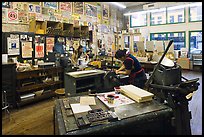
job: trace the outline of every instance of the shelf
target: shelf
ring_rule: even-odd
[[[60,84],[64,82],[61,81],[51,81],[53,82],[48,82],[37,84],[26,86],[19,88],[21,89],[16,90],[17,92],[21,92],[22,93],[27,91],[36,90],[42,88],[48,87],[54,85]]]
[[[75,89],[77,90],[85,89],[88,88],[96,86],[93,84],[89,84],[89,85],[78,87]]]

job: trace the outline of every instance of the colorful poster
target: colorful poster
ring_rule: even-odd
[[[41,6],[37,5],[35,5],[35,12],[41,14],[42,12]]]
[[[23,11],[19,11],[18,13],[19,19],[19,23],[24,24],[28,24],[28,13]]]
[[[57,9],[58,9],[58,2],[43,2],[43,6],[48,8]]]
[[[18,23],[18,12],[19,11],[15,10],[8,9],[8,15],[7,13],[8,17],[8,23]]]
[[[85,4],[85,8],[86,16],[97,17],[97,7],[89,4]]]
[[[10,37],[7,37],[7,45],[8,49],[7,47],[8,51],[8,55],[19,55],[20,54],[19,51],[19,35],[12,35],[11,33]]]
[[[33,52],[32,46],[32,42],[28,41],[22,41],[21,45],[22,43],[22,49],[21,47],[22,51],[22,58],[32,58],[32,50]]]
[[[74,3],[73,8],[73,13],[80,14],[84,15],[83,14],[83,13],[84,9],[83,11],[84,7],[83,9],[84,5],[83,7],[84,2],[74,2],[73,5]]]
[[[73,12],[72,11],[72,2],[60,2],[60,6],[59,7],[61,11]]]
[[[43,58],[44,56],[44,43],[36,43],[35,46],[35,58]]]
[[[109,19],[109,6],[104,4],[103,7],[103,13],[102,16],[103,14],[103,19]]]
[[[71,13],[66,11],[62,11],[62,15],[61,13],[62,17],[64,17],[69,18],[71,15]]]
[[[35,8],[34,4],[29,4],[29,12],[33,13],[34,11],[35,13]]]
[[[5,8],[11,8],[11,2],[2,2],[2,7]]]
[[[28,17],[29,21],[35,20],[36,18],[36,13],[28,13]]]
[[[7,23],[8,19],[7,21],[7,15],[8,9],[6,8],[2,8],[2,23]]]
[[[53,52],[54,42],[54,37],[47,37],[46,40],[46,53],[48,56],[48,52]]]

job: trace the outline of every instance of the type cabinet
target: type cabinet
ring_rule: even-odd
[[[55,94],[55,92],[54,91],[59,88],[62,88],[63,84],[62,75],[63,75],[63,71],[62,67],[52,67],[48,68],[37,68],[27,71],[20,72],[16,72],[16,85],[17,101],[17,105],[19,106],[36,101],[37,101],[54,96]]]

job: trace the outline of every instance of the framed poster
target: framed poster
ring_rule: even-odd
[[[2,7],[5,8],[11,8],[11,2],[2,2]]]
[[[29,23],[28,20],[28,12],[20,11],[18,13],[19,19],[19,23],[24,24],[28,24]]]
[[[53,52],[54,42],[54,37],[46,37],[46,53],[48,56],[48,52]]]
[[[43,6],[48,8],[57,9],[58,9],[58,2],[43,2]]]
[[[41,6],[37,5],[35,5],[35,12],[41,14],[42,13],[42,9]]]
[[[85,10],[86,16],[97,17],[97,7],[89,4],[85,4]]]
[[[7,15],[8,9],[6,8],[2,8],[2,23],[7,23]]]
[[[11,34],[10,37],[7,37],[7,47],[8,55],[19,55],[20,54],[19,49],[19,35],[15,35]]]
[[[18,10],[14,10],[8,9],[8,14],[7,12],[8,19],[8,23],[18,23]]]
[[[22,41],[21,44],[22,48],[21,46],[22,52],[22,58],[32,58],[32,50],[33,52],[32,46],[32,42],[28,41]]]
[[[27,12],[29,10],[28,5],[28,4],[24,2],[13,2],[12,4],[12,8],[15,10],[22,11],[26,12],[25,11]]]
[[[72,12],[72,2],[60,2],[59,9],[62,11]]]
[[[44,51],[45,37],[44,36],[36,35],[35,38],[35,58],[43,58],[44,56]]]
[[[102,16],[103,14],[103,19],[109,19],[109,6],[104,4],[103,7],[103,11]]]
[[[29,4],[29,12],[33,13],[34,11],[35,13],[35,8],[34,4]]]
[[[84,8],[83,9],[84,5],[84,2],[73,2],[73,13],[80,14],[84,15],[83,14]]]

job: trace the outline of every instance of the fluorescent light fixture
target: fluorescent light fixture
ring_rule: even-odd
[[[202,6],[202,2],[196,2],[194,3],[189,4],[187,5],[191,7],[196,6]]]
[[[126,13],[123,15],[126,16],[137,14],[144,14],[148,12],[146,11],[137,11],[139,12]]]
[[[167,10],[170,11],[171,10],[182,9],[186,7],[186,5],[178,5],[180,6],[167,7]]]
[[[154,12],[159,12],[166,11],[166,8],[162,8],[158,9],[150,10],[147,12],[156,13]]]
[[[120,7],[122,8],[126,8],[126,6],[117,2],[110,2],[110,3]]]

